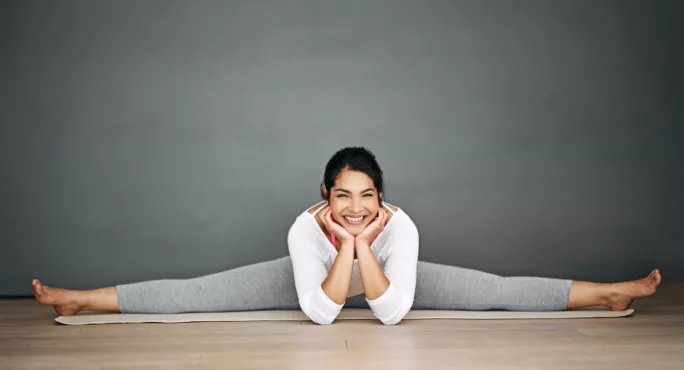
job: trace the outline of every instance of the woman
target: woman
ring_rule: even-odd
[[[635,298],[653,295],[662,279],[657,268],[643,279],[616,283],[600,283],[539,277],[503,277],[471,269],[418,261],[418,232],[410,217],[401,209],[383,201],[384,186],[382,172],[373,154],[363,147],[348,147],[336,152],[326,165],[321,191],[324,201],[298,214],[288,233],[288,256],[190,279],[167,279],[139,282],[83,291],[46,287],[36,279],[32,281],[35,298],[42,304],[53,305],[59,315],[73,315],[81,311],[106,311],[126,313],[168,313],[292,309],[300,309],[313,321],[319,324],[331,324],[343,308],[370,308],[383,324],[391,325],[399,323],[410,309],[552,311],[594,306],[605,306],[613,310],[626,310]]]

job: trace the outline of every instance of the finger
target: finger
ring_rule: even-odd
[[[337,223],[334,219],[332,215],[332,211],[330,208],[328,211],[328,220],[331,224],[336,223]]]
[[[326,220],[328,223],[330,227],[331,228],[336,226],[334,225],[341,225],[333,218],[332,214],[332,210],[330,208],[325,212],[327,212],[326,216]]]
[[[330,209],[329,208],[326,212],[326,221],[331,227],[334,222],[335,222],[332,216],[332,210]]]
[[[329,209],[325,209],[322,213],[321,215],[322,221],[328,231],[329,233],[331,229],[331,228],[329,216]]]
[[[386,212],[383,208],[382,211],[382,219],[380,223],[381,227],[384,228],[385,223],[387,219],[388,215],[387,210]]]

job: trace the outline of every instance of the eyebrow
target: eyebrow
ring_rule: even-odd
[[[349,190],[338,188],[339,189],[335,189],[335,191],[339,191],[347,193],[352,193]],[[373,188],[369,188],[362,191],[360,192],[363,193],[370,191],[374,191],[374,189]]]

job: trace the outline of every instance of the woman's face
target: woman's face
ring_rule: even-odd
[[[363,172],[348,170],[343,170],[338,176],[334,185],[330,190],[330,199],[329,203],[331,208],[334,221],[341,225],[351,234],[355,236],[361,233],[365,228],[377,215],[380,207],[378,197],[382,197],[382,193],[378,194],[371,178]],[[351,220],[348,218],[358,218],[363,217],[360,221]]]

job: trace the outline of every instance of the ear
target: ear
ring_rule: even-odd
[[[321,184],[321,192],[323,196],[324,199],[328,199],[328,192],[324,184]]]

